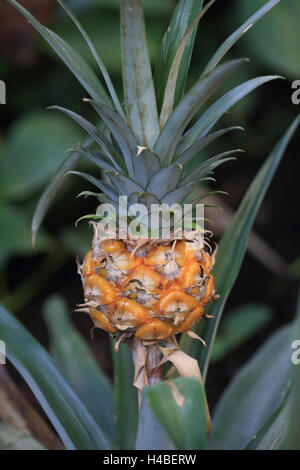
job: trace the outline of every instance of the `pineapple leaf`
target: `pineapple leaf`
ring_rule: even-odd
[[[102,74],[114,105],[116,109],[122,118],[126,119],[124,113],[118,98],[112,82],[106,68],[98,54],[94,46],[87,33],[82,26],[71,10],[66,4],[63,0],[58,0],[58,2],[61,6],[64,9],[78,29],[85,40]]]
[[[92,137],[93,137],[98,144],[102,149],[113,165],[117,171],[122,171],[120,166],[122,159],[122,157],[118,155],[115,149],[108,140],[103,133],[92,124],[88,121],[78,114],[68,109],[57,106],[52,106],[47,109],[57,110],[65,114],[70,117],[76,122]]]
[[[247,81],[228,92],[205,111],[197,121],[183,136],[178,145],[177,153],[180,154],[190,147],[193,142],[200,137],[209,129],[235,104],[256,88],[272,80],[282,78],[279,76],[261,76]]]
[[[237,126],[233,126],[228,128],[219,130],[209,135],[198,140],[192,145],[176,159],[176,163],[184,165],[190,161],[198,152],[214,141],[219,137],[233,130],[244,130],[244,128]]]
[[[134,367],[132,359],[132,353],[126,344],[120,344],[118,351],[115,351],[113,341],[111,341],[114,375],[114,403],[116,414],[115,426],[116,432],[116,438],[118,446],[122,449],[134,450],[138,419],[138,402],[137,389],[133,386],[134,376]]]
[[[106,106],[101,103],[90,100],[85,100],[90,103],[97,112],[101,118],[105,122],[112,134],[116,140],[122,152],[129,176],[133,178],[134,174],[132,159],[132,149],[136,147],[136,141],[134,136],[129,128],[125,124],[122,118],[117,115],[113,110]]]
[[[146,187],[150,178],[157,172],[159,171],[161,167],[159,157],[148,149],[143,149],[141,152],[133,156],[133,161],[135,177],[136,181],[139,181],[142,186]]]
[[[203,386],[198,378],[192,377],[182,377],[169,381],[163,381],[145,389],[145,395],[150,406],[157,419],[164,428],[178,449],[191,450],[204,450],[206,447],[207,436],[205,394]]]
[[[206,377],[208,365],[216,334],[227,298],[234,284],[243,260],[246,250],[248,237],[257,213],[259,209],[265,194],[270,184],[290,140],[298,127],[300,120],[300,116],[298,116],[279,141],[263,165],[247,191],[229,227],[222,238],[219,248],[215,267],[213,272],[215,279],[217,292],[220,294],[220,298],[206,308],[206,313],[214,316],[208,323],[206,327],[199,325],[198,332],[204,339],[208,348],[199,348],[197,344],[193,343],[185,336],[182,340],[181,344],[184,350],[193,356],[198,358],[204,377]],[[200,332],[201,327],[205,330]]]
[[[148,450],[153,449],[160,450],[174,450],[174,445],[166,431],[159,422],[151,409],[147,399],[146,400],[145,391],[144,391],[140,408],[136,441],[135,446],[135,450]]]
[[[45,190],[39,200],[37,207],[36,207],[32,221],[31,229],[32,235],[32,243],[33,247],[35,246],[36,238],[37,233],[44,219],[46,214],[52,203],[62,184],[67,173],[71,170],[75,168],[77,164],[81,157],[80,153],[76,151],[70,153],[61,165],[52,181],[50,183]]]
[[[178,203],[179,204],[190,194],[192,190],[196,188],[198,184],[204,181],[214,181],[214,179],[209,177],[205,178],[195,180],[197,181],[194,180],[170,192],[162,198],[161,202],[170,205]]]
[[[144,145],[151,149],[156,141],[160,129],[159,127],[155,93],[153,84],[152,75],[146,40],[144,19],[143,15],[142,0],[121,0],[121,23],[122,45],[122,63],[124,92],[127,120],[140,145]]]
[[[106,183],[90,175],[83,172],[74,171],[70,171],[66,174],[72,174],[80,176],[94,185],[98,188],[105,194],[114,202],[118,202],[118,195],[116,191]]]
[[[103,426],[108,432],[112,439],[114,439],[114,424],[113,420],[114,412],[112,398],[112,386],[109,379],[99,367],[87,343],[71,322],[68,306],[62,297],[54,295],[47,299],[43,307],[43,315],[50,333],[50,346],[51,354],[55,363],[65,378],[69,383],[90,412],[98,424]]]
[[[164,98],[160,115],[160,123],[161,129],[164,125],[172,112],[174,105],[176,86],[180,66],[181,62],[187,43],[190,38],[193,31],[212,4],[216,1],[215,0],[211,0],[201,11],[196,17],[187,29],[182,39],[181,40],[177,50],[170,69],[165,89]]]
[[[227,151],[217,155],[205,161],[187,175],[184,178],[181,182],[179,186],[180,187],[185,184],[193,180],[205,177],[208,174],[214,169],[227,161],[236,159],[232,157],[230,158],[224,158],[227,156],[236,153],[241,152],[245,152],[241,149],[235,149],[233,150]]]
[[[161,169],[156,173],[151,178],[147,187],[147,191],[154,194],[158,199],[162,199],[166,194],[172,191],[177,187],[181,177],[182,173],[182,166],[176,164]]]
[[[225,63],[217,68],[207,77],[198,80],[192,88],[174,110],[160,134],[155,145],[154,150],[159,156],[163,164],[171,164],[180,137],[194,115],[223,82],[243,64],[248,59],[239,59]]]
[[[288,391],[285,397],[277,408],[266,421],[263,425],[244,448],[244,450],[279,450],[282,439],[287,426],[288,420],[289,401],[288,399],[289,393]]]
[[[118,193],[122,196],[125,196],[123,195],[129,196],[133,193],[143,193],[145,192],[145,188],[144,188],[131,179],[122,174],[109,174],[109,177],[116,189]]]
[[[294,363],[291,367],[291,383],[290,406],[288,413],[287,420],[287,424],[284,437],[281,448],[285,450],[299,450],[300,446],[300,442],[299,437],[300,436],[298,420],[299,414],[299,401],[300,381],[298,365]],[[300,335],[300,293],[299,291],[296,312],[296,317],[293,323],[292,341],[299,339]]]
[[[214,427],[208,442],[209,449],[228,450],[232,449],[239,450],[244,449],[255,434],[259,438],[259,431],[269,417],[281,405],[289,390],[291,342],[292,334],[292,324],[288,324],[276,331],[255,353],[238,372],[223,393],[215,409],[213,421]]]
[[[43,37],[51,47],[67,66],[93,99],[100,101],[110,106],[111,105],[111,101],[104,88],[94,72],[83,58],[65,41],[55,33],[49,29],[45,27],[35,19],[33,15],[15,0],[5,0],[15,7]]]
[[[162,40],[160,52],[154,78],[157,97],[159,108],[161,107],[165,93],[166,85],[170,72],[171,67],[178,49],[179,45],[187,30],[195,18],[201,11],[203,4],[203,0],[180,0],[173,14],[168,28]],[[186,79],[188,72],[194,43],[197,27],[196,25],[185,47],[180,66],[176,82],[175,105],[179,103],[184,93]]]
[[[238,40],[250,29],[267,13],[282,0],[269,0],[265,5],[258,10],[245,22],[233,33],[231,34],[217,50],[206,66],[202,74],[204,76],[211,72]]]
[[[188,197],[186,202],[191,204],[195,204],[208,197],[216,194],[227,195],[228,195],[228,193],[224,191],[220,190],[216,190],[214,191],[210,191],[202,194],[194,198],[194,199],[189,198]],[[205,204],[206,207],[209,207],[210,205]],[[216,206],[219,207],[221,206]]]
[[[74,391],[65,380],[46,351],[31,335],[15,317],[0,306],[0,337],[5,342],[7,357],[29,386],[65,445],[67,449],[79,450],[88,449],[110,449],[111,445],[107,437]]]
[[[82,156],[86,158],[95,164],[100,168],[105,171],[115,171],[115,169],[111,164],[106,161],[106,158],[100,151],[88,148],[80,148],[76,149],[70,151],[72,152],[77,152]]]

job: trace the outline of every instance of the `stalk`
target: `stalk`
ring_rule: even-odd
[[[156,418],[151,409],[143,394],[143,388],[154,385],[162,380],[164,364],[161,363],[163,359],[163,355],[159,347],[159,342],[151,343],[148,344],[135,338],[132,343],[133,359],[135,366],[135,371],[134,384],[139,393],[139,422],[135,448],[138,450],[169,450],[174,449],[174,445]]]

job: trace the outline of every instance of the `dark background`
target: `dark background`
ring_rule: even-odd
[[[2,0],[0,7],[0,77],[7,85],[7,104],[0,107],[0,300],[44,345],[48,346],[48,336],[43,314],[45,301],[55,293],[65,300],[71,312],[82,299],[81,281],[76,272],[75,253],[82,257],[89,248],[92,233],[85,221],[76,228],[74,223],[80,216],[95,211],[95,200],[75,198],[84,189],[93,189],[76,177],[68,177],[44,223],[34,251],[31,246],[30,235],[31,218],[39,196],[65,156],[65,151],[80,141],[82,134],[75,124],[54,112],[44,110],[47,106],[57,104],[74,110],[91,119],[96,118],[82,100],[86,94],[70,73],[20,15]],[[212,407],[234,374],[273,331],[293,318],[300,275],[298,205],[299,144],[300,138],[298,133],[289,147],[264,201],[255,224],[255,230],[266,245],[261,253],[254,242],[252,253],[247,253],[239,276],[225,308],[224,322],[239,309],[268,312],[241,344],[231,345],[230,333],[223,342],[224,351],[215,358],[208,377],[208,397]],[[242,125],[247,132],[227,135],[209,151],[213,154],[232,148],[244,148],[247,153],[216,171],[216,187],[230,194],[221,199],[221,206],[235,210],[261,164],[300,109],[291,103],[292,81],[300,78],[299,29],[300,6],[298,0],[285,0],[247,34],[229,54],[229,58],[248,57],[252,60],[232,81],[231,86],[258,75],[279,74],[286,79],[273,81],[252,93],[223,118],[222,125]],[[69,3],[91,36],[121,96],[121,90],[118,0],[74,0]],[[191,86],[218,45],[264,2],[259,0],[219,0],[201,22],[197,36],[187,88]],[[42,22],[58,32],[93,63],[76,30],[52,0],[22,0],[23,4]],[[147,0],[145,4],[147,30],[150,52],[154,67],[162,35],[167,28],[175,0]],[[89,343],[103,369],[111,375],[111,363],[108,336],[100,330],[96,330],[94,342],[90,337],[91,320],[83,314],[74,313],[71,319]],[[215,211],[211,217],[218,228],[225,216],[221,211]],[[21,386],[29,393],[22,381],[14,374]]]

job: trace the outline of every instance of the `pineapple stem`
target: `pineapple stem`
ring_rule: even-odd
[[[162,380],[163,372],[163,365],[160,364],[163,358],[163,355],[159,347],[159,343],[158,342],[147,344],[143,341],[135,338],[132,345],[133,355],[133,359],[135,366],[134,386],[138,389],[139,395],[139,409],[141,406],[143,389],[148,386],[156,384]]]

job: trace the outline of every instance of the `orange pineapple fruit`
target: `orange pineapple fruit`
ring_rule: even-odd
[[[204,315],[204,306],[214,298],[214,281],[211,271],[213,263],[213,256],[199,234],[194,240],[151,240],[144,242],[142,247],[126,240],[107,239],[103,240],[97,238],[97,228],[95,228],[95,235],[92,248],[85,257],[80,269],[84,290],[85,303],[83,307],[89,314],[96,328],[100,328],[117,337],[121,335],[125,338],[132,336],[145,341],[165,340],[177,334],[191,329]]]

